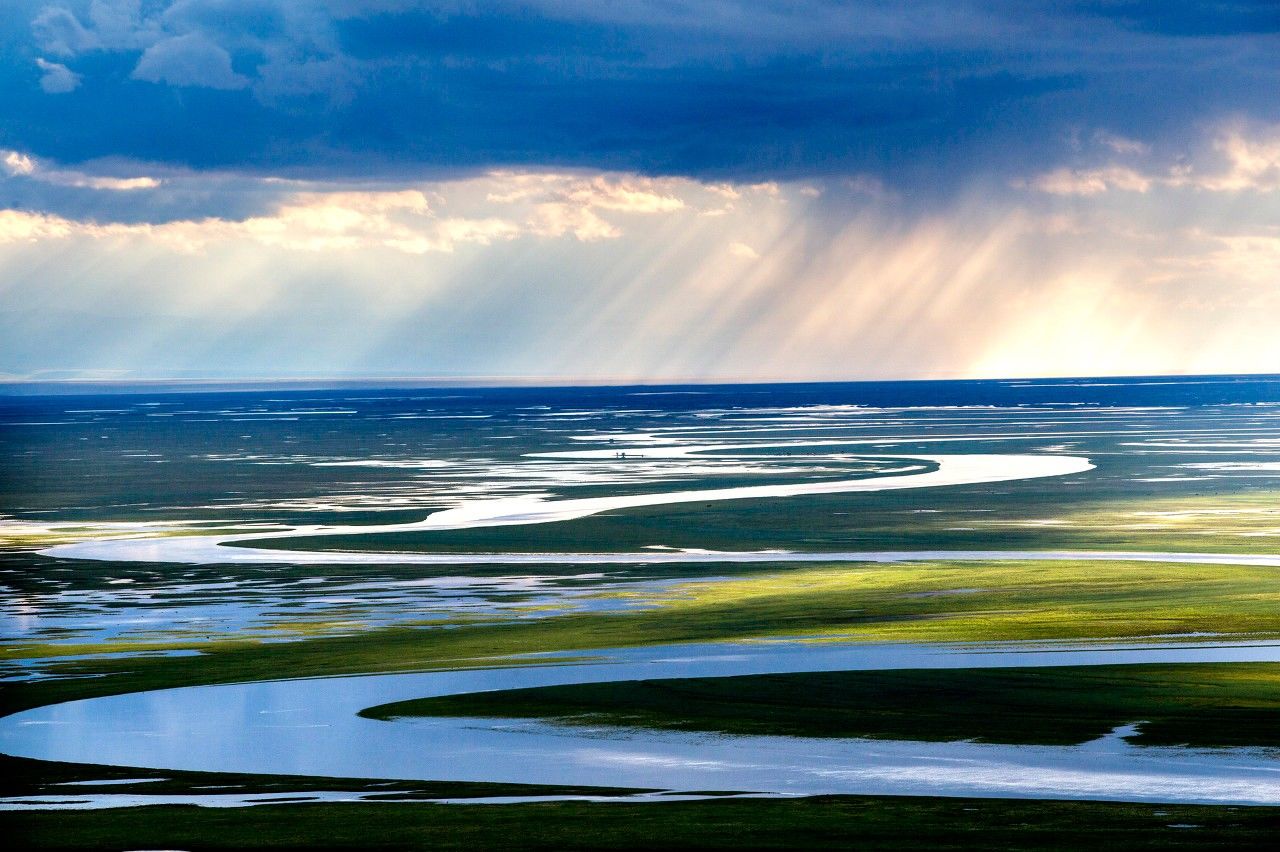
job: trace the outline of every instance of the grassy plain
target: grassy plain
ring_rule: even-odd
[[[1272,849],[1280,826],[1280,809],[1149,805],[1116,803],[872,797],[817,797],[801,799],[737,799],[637,804],[562,802],[511,805],[337,804],[275,805],[233,810],[180,807],[150,807],[98,812],[11,813],[2,820],[27,849],[60,850],[176,849],[195,850],[370,849],[474,850],[479,849],[559,850],[929,849],[1036,850],[1221,850]]]
[[[653,644],[804,636],[816,641],[976,642],[1113,639],[1214,634],[1243,639],[1280,637],[1280,569],[1128,562],[934,562],[900,563],[699,567],[727,579],[690,579],[656,593],[622,587],[608,594],[621,611],[459,618],[394,626],[316,623],[284,612],[273,636],[158,634],[141,641],[33,641],[9,643],[0,654],[12,668],[39,658],[45,679],[4,685],[0,713],[82,697],[167,687],[303,676],[465,668],[530,662],[519,655]],[[1266,848],[1280,825],[1277,810],[984,800],[821,798],[788,801],[730,800],[663,805],[570,803],[440,806],[400,802],[274,805],[231,811],[167,806],[82,813],[8,813],[0,824],[25,849],[532,848],[914,848],[1093,849],[1105,844],[1129,848]],[[559,695],[554,706],[520,710],[564,717],[586,709],[608,716],[621,700],[635,705],[614,717],[625,723],[749,732],[986,738],[1010,741],[1078,741],[1142,718],[1141,742],[1273,743],[1274,665],[1218,667],[1125,667],[1123,672],[966,673],[966,683],[946,674],[880,673],[895,685],[830,675],[821,688],[800,688],[830,702],[823,714],[801,705],[742,703],[742,685],[693,682],[685,711],[673,714],[653,685],[632,685],[612,698]],[[1063,547],[1265,552],[1271,540],[1274,498],[1237,496],[1201,502],[1038,513],[1036,505],[997,517],[929,510],[917,500],[859,518],[863,531],[839,514],[809,536],[836,548]],[[484,539],[462,535],[448,547],[485,549],[623,549],[651,544],[708,546],[702,530],[655,513],[651,528],[606,537],[628,526],[605,517],[538,529],[539,545],[492,530]],[[101,779],[103,768],[26,766],[4,761],[7,795],[47,794],[52,780]],[[152,793],[223,783],[235,789],[335,789],[332,779],[228,779],[166,773]],[[147,579],[158,567],[61,564],[49,576],[65,580],[87,572]],[[537,794],[549,791],[422,784],[419,795]],[[940,689],[951,712],[913,717],[899,710]],[[747,524],[737,548],[787,544]],[[868,712],[842,716],[832,708],[843,699],[863,701]],[[199,652],[193,657],[131,656],[175,650]],[[235,569],[190,567],[192,579]],[[744,506],[725,516],[725,544]],[[802,691],[778,681],[777,695]],[[252,569],[290,576],[284,567]]]
[[[365,798],[382,801],[543,795],[548,796],[590,795],[597,796],[628,795],[638,791],[630,789],[472,782],[445,782],[359,779],[150,769],[43,761],[0,755],[0,776],[4,779],[3,796],[35,797],[44,800],[73,800],[87,793],[117,795],[198,795],[214,793],[226,795],[254,796],[286,793],[303,797],[314,792],[341,792]],[[79,785],[86,781],[92,781],[92,790]]]
[[[1138,733],[1128,740],[1141,745],[1238,746],[1280,747],[1280,663],[1093,666],[1088,667],[831,672],[650,680],[543,687],[421,699],[372,707],[361,715],[383,719],[413,716],[462,716],[512,718],[547,718],[570,724],[609,725],[740,734],[818,737],[864,737],[937,741],[969,740],[1023,744],[1078,744],[1101,737],[1121,725],[1141,721]]]
[[[60,700],[164,687],[307,676],[508,665],[516,655],[668,643],[802,636],[817,641],[989,642],[1023,640],[1139,639],[1158,636],[1257,638],[1280,637],[1280,570],[1274,568],[1138,563],[1028,562],[818,565],[719,581],[691,581],[636,600],[632,609],[509,619],[475,620],[373,629],[285,641],[226,636],[202,642],[15,643],[3,652],[12,665],[35,658],[48,660],[42,671],[55,678],[9,685],[0,696],[0,710],[7,712]],[[200,652],[188,657],[103,655],[174,649]]]

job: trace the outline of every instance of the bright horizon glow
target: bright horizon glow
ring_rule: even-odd
[[[288,376],[268,378],[197,378],[174,376],[124,379],[42,379],[0,381],[0,397],[33,395],[166,394],[278,391],[292,392],[357,390],[384,391],[450,389],[517,389],[629,388],[736,387],[821,384],[864,384],[918,382],[1024,382],[1069,383],[1075,381],[1121,381],[1139,386],[1145,383],[1216,382],[1220,380],[1280,380],[1280,373],[1190,373],[1186,374],[1114,374],[1045,376],[1041,375],[910,378],[789,379],[753,378],[667,379],[639,382],[623,377],[603,377],[587,379],[568,376],[534,377],[508,376],[465,377],[363,376]]]

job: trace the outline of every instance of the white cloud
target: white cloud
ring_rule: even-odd
[[[147,176],[120,177],[89,174],[81,171],[49,168],[35,158],[17,151],[0,149],[0,161],[11,176],[28,178],[53,185],[115,191],[127,191],[156,188],[162,185],[162,180]]]
[[[459,372],[561,376],[813,378],[1263,370],[1280,368],[1280,342],[1271,326],[1280,309],[1280,230],[1222,222],[1216,197],[1188,194],[1187,216],[1200,215],[1201,231],[1141,219],[1134,209],[1170,206],[1156,194],[1098,195],[1035,205],[986,193],[926,213],[849,198],[837,182],[828,184],[830,204],[803,204],[802,184],[780,184],[777,196],[735,185],[736,200],[695,181],[665,179],[651,187],[633,175],[491,174],[401,188],[340,188],[295,181],[260,181],[249,191],[277,199],[265,212],[243,218],[188,219],[160,224],[102,223],[21,211],[0,214],[0,262],[8,297],[30,306],[150,317],[110,332],[106,344],[76,332],[75,317],[52,320],[47,338],[32,328],[28,342],[5,344],[45,360],[68,339],[83,362],[140,367],[201,365],[216,357],[231,370],[332,369],[386,371],[421,363]],[[594,203],[629,195],[600,189],[594,179],[683,201],[680,209],[626,213]],[[251,344],[225,330],[243,321],[274,329]],[[630,199],[622,205],[634,211],[660,206]],[[703,217],[703,206],[726,211],[717,217]],[[592,239],[616,239],[604,252]]]
[[[54,181],[68,185],[78,187],[102,190],[121,191],[129,191],[145,189],[153,189],[158,187],[163,183],[159,179],[146,176],[123,178],[81,175],[73,172],[60,172],[54,174],[67,177],[63,180]]]
[[[215,245],[241,243],[304,252],[343,252],[372,249],[388,249],[408,254],[453,251],[457,245],[468,243],[483,245],[513,238],[528,230],[515,223],[496,218],[435,217],[423,192],[416,190],[360,192],[303,192],[288,196],[273,213],[239,220],[212,218],[157,223],[104,223],[74,220],[55,215],[9,210],[0,221],[0,244],[80,237],[94,240],[115,239],[137,240],[184,253],[201,252]]]
[[[155,28],[148,22],[144,21],[141,10],[141,0],[91,0],[89,11],[89,18],[98,37],[104,45],[116,47],[134,47],[149,43],[153,39],[149,37]]]
[[[28,176],[33,174],[36,169],[35,161],[30,157],[16,151],[3,151],[2,161],[6,170],[12,176]]]
[[[1280,126],[1270,128],[1255,138],[1251,138],[1237,127],[1223,133],[1215,140],[1214,147],[1225,159],[1228,167],[1225,171],[1195,179],[1189,178],[1191,184],[1207,190],[1232,192],[1248,190],[1260,192],[1280,191]]]
[[[71,235],[78,228],[78,224],[57,216],[14,210],[0,210],[0,244],[19,242],[34,242],[50,239],[60,239]]]
[[[467,243],[489,245],[495,242],[513,239],[521,234],[521,229],[517,224],[497,218],[475,219],[457,218],[441,219],[435,227],[436,238],[434,244],[441,251],[452,251],[457,244]]]
[[[1132,169],[1118,166],[1110,166],[1105,168],[1086,170],[1058,169],[1036,177],[1027,183],[1015,183],[1020,186],[1028,186],[1042,192],[1057,195],[1074,195],[1091,196],[1114,190],[1143,193],[1147,192],[1153,184],[1152,179]]]
[[[487,178],[495,185],[486,195],[486,200],[495,204],[527,207],[525,221],[528,232],[545,237],[558,237],[568,234],[585,242],[618,238],[623,232],[619,225],[601,215],[600,211],[623,215],[669,214],[686,209],[690,204],[681,196],[706,187],[696,182],[683,179],[657,179],[631,175],[606,174],[591,176],[553,172],[493,172]],[[717,186],[712,192],[723,196],[723,188]]]
[[[1133,155],[1150,153],[1150,146],[1143,142],[1125,137],[1102,130],[1097,130],[1093,137],[1094,141],[1118,154]]]
[[[1251,130],[1238,125],[1220,129],[1209,147],[1212,154],[1203,153],[1193,162],[1181,162],[1170,167],[1144,171],[1132,166],[1115,164],[1081,169],[1059,168],[1026,180],[1013,181],[1015,188],[1027,188],[1054,195],[1094,196],[1113,191],[1145,193],[1155,187],[1222,193],[1256,192],[1265,193],[1280,191],[1280,125]],[[1140,143],[1104,134],[1097,138],[1114,151],[1127,154],[1145,154],[1150,150]]]
[[[37,14],[31,25],[37,43],[44,52],[61,57],[72,57],[82,52],[100,47],[101,43],[97,35],[85,28],[69,10],[61,7],[46,7]]]
[[[730,201],[736,200],[741,197],[741,193],[731,184],[708,184],[704,187],[707,191],[718,195]]]
[[[686,204],[678,195],[679,190],[693,182],[677,179],[655,179],[636,176],[607,174],[592,176],[555,172],[523,172],[495,171],[489,177],[501,184],[487,195],[490,202],[509,203],[521,201],[566,202],[581,207],[592,207],[627,213],[644,213],[667,212],[684,208]]]
[[[239,240],[269,247],[303,251],[343,251],[378,248],[411,254],[449,252],[462,245],[486,245],[527,236],[548,241],[567,237],[582,243],[620,239],[631,224],[678,215],[697,216],[710,197],[717,206],[726,195],[723,186],[709,192],[704,184],[688,179],[654,179],[636,175],[607,173],[589,176],[557,172],[496,172],[471,178],[393,190],[346,190],[301,182],[262,178],[254,184],[279,199],[271,212],[239,219],[208,217],[155,224],[117,224],[38,215],[10,222],[6,240],[74,237],[146,239],[170,249],[191,252]],[[10,174],[57,185],[116,191],[160,188],[164,181],[149,176],[117,177],[53,168],[18,151],[0,152]],[[785,203],[774,184],[742,189],[743,197],[762,196],[770,203]],[[730,250],[744,259],[753,256],[754,250],[746,242]]]
[[[131,75],[134,79],[183,87],[201,87],[226,90],[242,89],[249,84],[249,80],[233,70],[228,52],[201,34],[189,33],[185,35],[168,38],[151,46],[143,53]]]
[[[62,64],[47,61],[41,57],[35,60],[38,67],[44,72],[40,80],[40,85],[43,91],[48,94],[61,94],[70,92],[76,89],[81,81],[81,77]]]
[[[626,177],[612,179],[599,175],[588,182],[580,182],[566,191],[567,199],[585,207],[593,207],[625,213],[651,213],[668,212],[681,209],[685,206],[684,201],[664,189],[660,183],[651,179]]]
[[[323,94],[333,103],[347,102],[354,93],[355,63],[343,54],[323,4],[285,0],[173,0],[143,4],[140,0],[90,0],[85,21],[66,4],[45,7],[31,23],[35,41],[43,53],[64,59],[92,52],[143,52],[133,71],[133,78],[161,84],[233,90],[252,85],[254,94],[265,102]],[[62,65],[47,72],[41,84],[50,94],[71,91],[80,78]],[[252,76],[233,71],[231,55],[243,51],[255,57]],[[244,21],[259,17],[274,18],[284,31],[259,31]]]
[[[620,237],[622,233],[621,229],[603,219],[589,206],[583,206],[562,202],[546,202],[535,205],[527,222],[530,232],[543,237],[559,237],[569,233],[580,241],[589,242]]]

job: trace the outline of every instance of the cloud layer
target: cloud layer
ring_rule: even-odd
[[[1270,320],[1280,314],[1280,9],[1274,2],[1150,0],[847,2],[674,2],[322,0],[15,0],[0,6],[0,375],[426,375],[644,379],[893,377],[1280,370],[1280,343]]]
[[[1234,113],[1278,122],[1280,68],[1266,59],[1280,48],[1280,13],[1270,0],[1221,2],[979,2],[930,0],[904,5],[867,0],[778,4],[733,0],[715,4],[655,2],[605,4],[558,0],[429,3],[392,0],[15,0],[6,8],[0,86],[12,94],[0,144],[67,162],[117,156],[180,165],[347,177],[355,173],[423,177],[431,171],[553,165],[733,179],[869,174],[928,185],[983,171],[1025,170],[1047,156],[1063,154],[1080,128],[1106,127],[1115,139],[1187,141],[1187,128]],[[57,119],[70,110],[80,117],[72,129]]]
[[[110,370],[116,376],[429,375],[572,379],[851,378],[1280,370],[1280,345],[1272,321],[1280,312],[1280,188],[1272,178],[1279,128],[1223,126],[1169,165],[1147,150],[1098,143],[1089,168],[1050,171],[983,188],[926,208],[869,178],[749,183],[577,171],[509,171],[390,187],[265,178],[226,180],[215,216],[114,220],[28,210],[0,211],[0,288],[10,309],[0,313],[9,374],[33,377]],[[210,179],[200,172],[103,177],[9,150],[0,159],[11,183],[71,191],[70,209],[84,196],[162,200],[130,206],[163,214]]]

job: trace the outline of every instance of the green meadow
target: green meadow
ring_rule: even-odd
[[[1280,748],[1280,663],[1093,666],[1037,668],[851,671],[669,679],[564,685],[430,698],[371,707],[361,714],[379,720],[419,716],[465,716],[503,718],[544,718],[571,725],[636,727],[735,734],[816,737],[857,737],[935,741],[967,740],[1017,744],[1074,745],[1099,738],[1122,726],[1137,722],[1137,731],[1125,737],[1134,744],[1204,747],[1253,746]]]
[[[162,447],[173,467],[104,456],[98,468],[67,453],[28,467],[36,489],[0,482],[11,503],[65,523],[12,525],[0,532],[0,576],[18,606],[35,606],[37,629],[15,631],[0,647],[0,714],[76,699],[166,688],[302,677],[473,669],[587,660],[602,649],[690,643],[952,643],[995,652],[1018,643],[1262,642],[1280,639],[1280,568],[1148,561],[914,559],[895,563],[838,562],[563,565],[289,565],[121,563],[49,559],[30,551],[75,540],[130,533],[113,521],[168,520],[157,536],[244,532],[266,525],[412,522],[455,498],[391,509],[376,506],[379,493],[394,501],[438,475],[468,496],[473,482],[523,469],[527,450],[563,450],[578,427],[555,424],[534,436],[522,422],[493,425],[492,433],[522,436],[517,443],[483,442],[456,423],[435,448],[421,448],[409,426],[371,419],[365,433],[288,425],[262,447],[243,445],[248,425],[228,425],[197,452],[176,429]],[[104,794],[199,796],[206,792],[298,798],[335,791],[361,801],[264,803],[232,810],[171,805],[72,812],[0,812],[0,829],[31,849],[665,849],[834,848],[1131,849],[1270,848],[1280,824],[1277,808],[865,796],[753,799],[722,795],[694,802],[622,799],[638,791],[610,788],[248,775],[123,768],[0,758],[1,794],[58,802],[90,790]],[[366,709],[377,719],[431,716],[546,719],[562,725],[734,734],[1053,745],[1084,744],[1124,727],[1133,745],[1280,748],[1280,663],[1183,664],[1039,668],[871,671],[629,681],[432,698]],[[429,532],[244,541],[260,548],[457,553],[612,552],[662,548],[806,551],[1064,550],[1268,554],[1280,538],[1280,493],[1261,478],[1158,481],[1170,466],[1219,456],[1138,457],[1110,439],[1099,443],[1098,475],[868,494],[678,504],[607,513],[559,523]],[[475,579],[533,575],[573,597],[478,590],[474,609],[383,594],[382,588],[462,574]],[[735,475],[544,486],[558,498],[757,484],[759,477]],[[373,435],[413,456],[457,461],[460,467],[324,467]],[[585,794],[606,800],[433,805],[423,800]],[[223,601],[255,610],[253,620],[182,618],[182,610]],[[1036,451],[1044,441],[1028,439],[976,451]],[[844,461],[814,478],[848,476]],[[138,444],[153,440],[151,425],[136,426]],[[309,609],[305,599],[328,595],[332,603]],[[149,626],[149,613],[178,613]],[[371,593],[335,590],[366,583]],[[227,494],[238,509],[218,510]]]
[[[291,635],[262,638],[227,635],[196,642],[185,636],[179,641],[15,644],[3,650],[10,665],[39,658],[47,678],[7,686],[2,705],[9,711],[68,699],[162,687],[292,677],[509,665],[517,655],[686,642],[737,641],[790,637],[829,642],[970,642],[1138,640],[1173,637],[1254,639],[1280,636],[1280,568],[1128,562],[1027,562],[828,564],[770,571],[722,580],[688,581],[642,597],[619,591],[626,609],[541,616],[462,618],[450,622],[362,630],[349,626],[339,635],[308,635],[306,622]],[[198,651],[194,656],[143,656],[171,650]]]
[[[562,802],[504,805],[447,805],[380,803],[260,805],[246,810],[162,806],[91,813],[59,812],[8,814],[2,819],[7,831],[30,849],[99,852],[128,849],[239,850],[287,850],[291,849],[468,850],[491,848],[530,850],[584,850],[905,849],[1062,850],[1085,852],[1101,849],[1150,850],[1271,850],[1280,827],[1280,809],[1079,802],[871,797],[817,797],[801,799],[737,799],[635,804]]]

